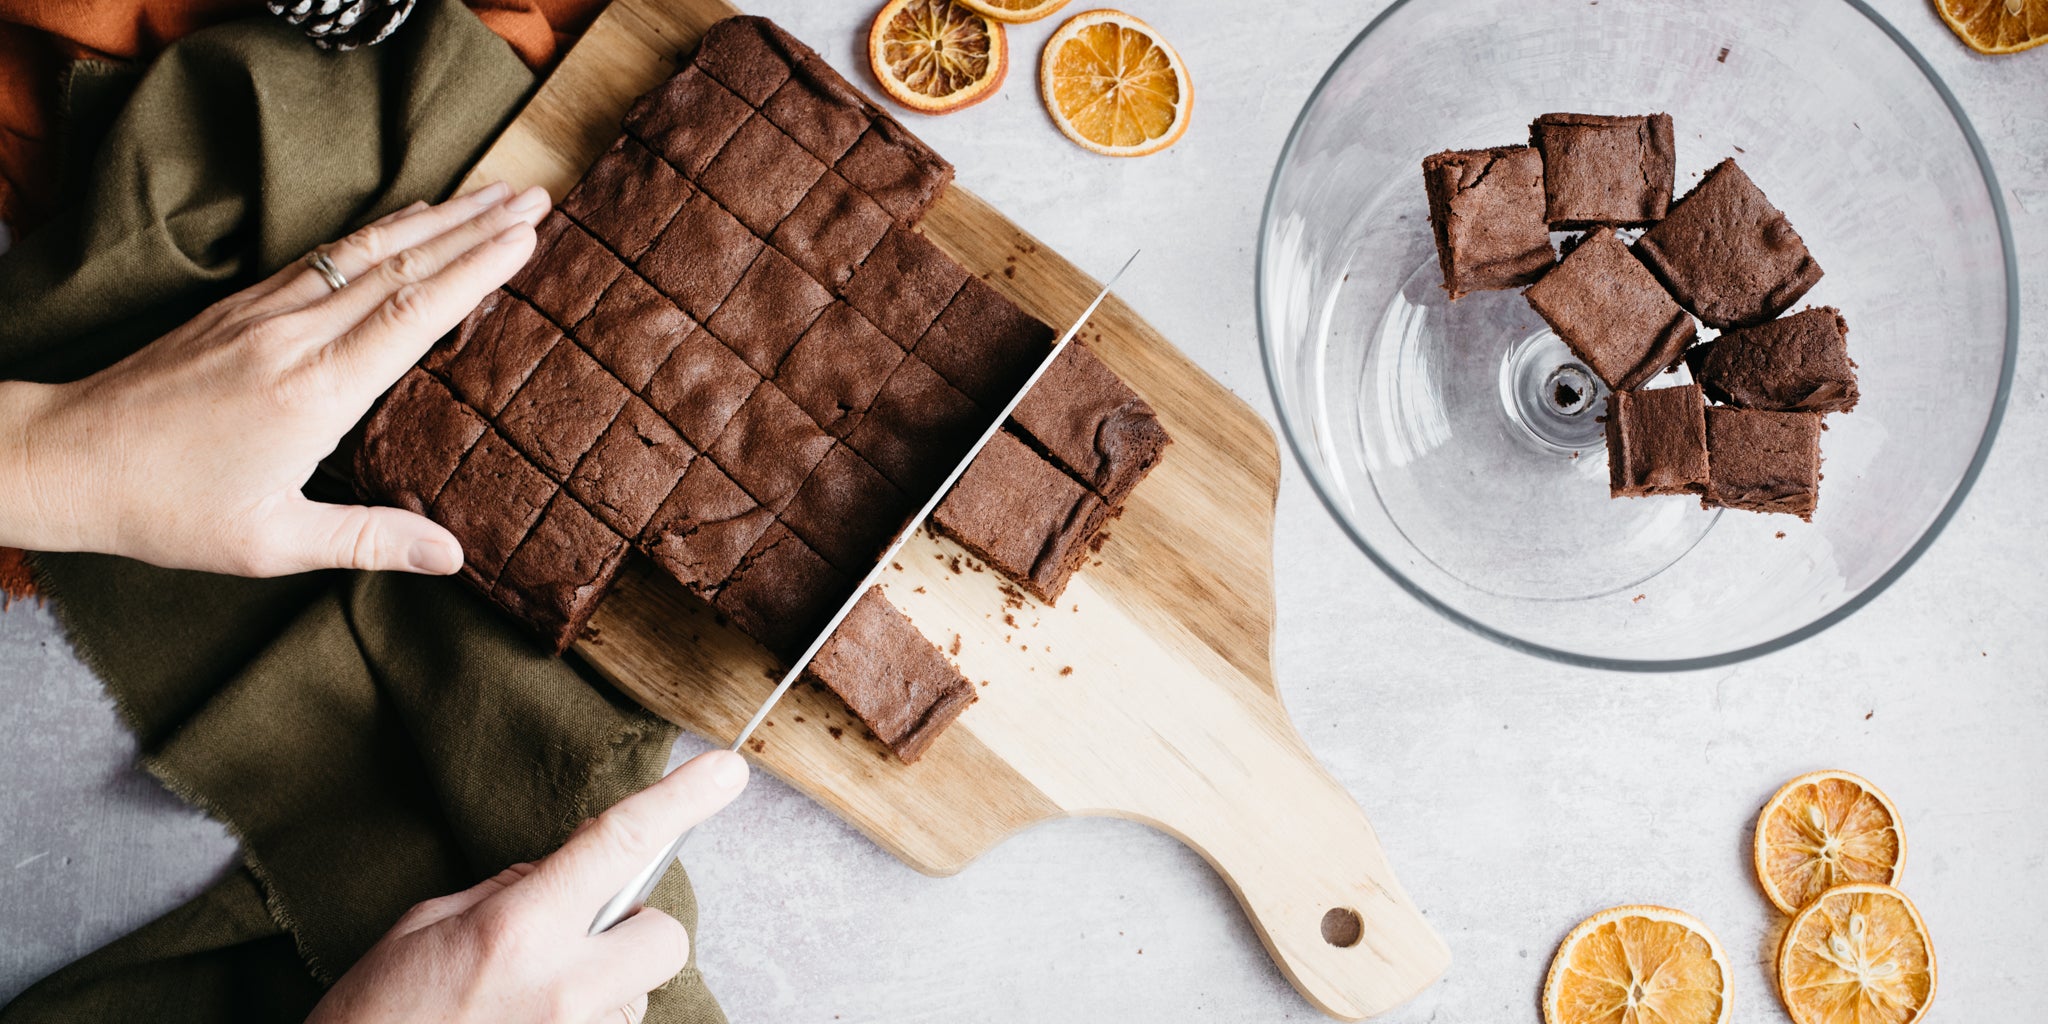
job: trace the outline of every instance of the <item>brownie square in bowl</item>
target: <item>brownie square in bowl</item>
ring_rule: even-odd
[[[1663,218],[1669,208],[1675,174],[1675,151],[1671,118],[1666,114],[1615,116],[1557,113],[1540,115],[1531,126],[1531,144],[1541,153],[1547,219],[1552,229],[1577,230],[1601,226],[1646,226]]]
[[[1634,497],[1705,492],[1709,475],[1704,399],[1698,386],[1687,385],[1654,389],[1614,392],[1608,397],[1605,421],[1612,497]]]
[[[1549,274],[1528,289],[1524,298],[1578,356],[1614,390],[1634,389],[1658,373],[1676,365],[1697,335],[1693,321],[1610,228],[1601,227],[1588,234]]]
[[[1555,261],[1546,220],[1542,156],[1529,146],[1435,153],[1423,161],[1423,174],[1445,291],[1453,301],[1472,291],[1506,289],[1530,284],[1545,274]]]
[[[1824,273],[1788,220],[1731,158],[1717,165],[1651,229],[1635,244],[1635,253],[1661,279],[1678,302],[1708,325],[1721,330],[1760,324],[1778,316],[1817,283]]]
[[[1814,413],[1747,410],[1715,406],[1705,412],[1711,478],[1701,504],[1754,511],[1791,513],[1809,521],[1816,507],[1820,478],[1822,415]]]
[[[1849,412],[1860,400],[1855,367],[1846,350],[1846,322],[1834,307],[1812,308],[1749,328],[1732,330],[1690,351],[1686,357],[1694,377],[1714,400],[1746,408],[1782,411]]]

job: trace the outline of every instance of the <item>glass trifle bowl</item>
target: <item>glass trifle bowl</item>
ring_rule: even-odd
[[[1843,619],[1904,572],[1955,512],[1983,463],[2008,395],[2017,340],[2017,272],[2005,209],[1983,146],[1949,90],[1901,34],[1858,0],[1627,0],[1399,0],[1353,40],[1307,101],[1277,164],[1261,228],[1256,292],[1261,345],[1283,430],[1319,496],[1368,556],[1419,599],[1472,629],[1514,647],[1577,664],[1669,671],[1726,663],[1786,646]],[[1862,398],[1852,412],[1827,416],[1819,503],[1812,519],[1703,508],[1695,496],[1610,499],[1603,425],[1606,391],[1515,291],[1476,292],[1449,303],[1441,284],[1419,164],[1431,152],[1526,143],[1531,120],[1547,112],[1672,115],[1680,196],[1720,159],[1733,156],[1800,233],[1826,276],[1792,308],[1837,306],[1846,320]]]

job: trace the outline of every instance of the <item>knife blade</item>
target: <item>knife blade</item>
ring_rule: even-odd
[[[1139,255],[1136,250],[1103,286],[1073,322],[917,512],[904,526],[844,602],[782,676],[773,690],[727,749],[737,753],[785,695],[865,593],[874,585],[908,540],[923,525],[980,452],[994,438],[1025,397],[1069,345]],[[599,935],[642,908],[668,866],[679,854],[690,833],[687,829],[598,910],[587,934]]]

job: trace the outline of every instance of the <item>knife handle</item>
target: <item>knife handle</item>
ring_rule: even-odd
[[[593,936],[603,933],[643,908],[668,868],[678,857],[691,833],[687,829],[645,866],[600,908],[587,934]]]

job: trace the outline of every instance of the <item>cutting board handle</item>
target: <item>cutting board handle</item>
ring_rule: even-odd
[[[1303,995],[1331,1016],[1353,1021],[1379,1014],[1413,997],[1440,976],[1449,963],[1449,950],[1398,885],[1369,821],[1356,801],[1319,765],[1284,720],[1274,724],[1288,735],[1264,734],[1278,750],[1241,752],[1249,759],[1260,754],[1258,770],[1237,779],[1219,779],[1215,774],[1192,771],[1175,809],[1150,821],[1201,854],[1228,882],[1274,961]]]

